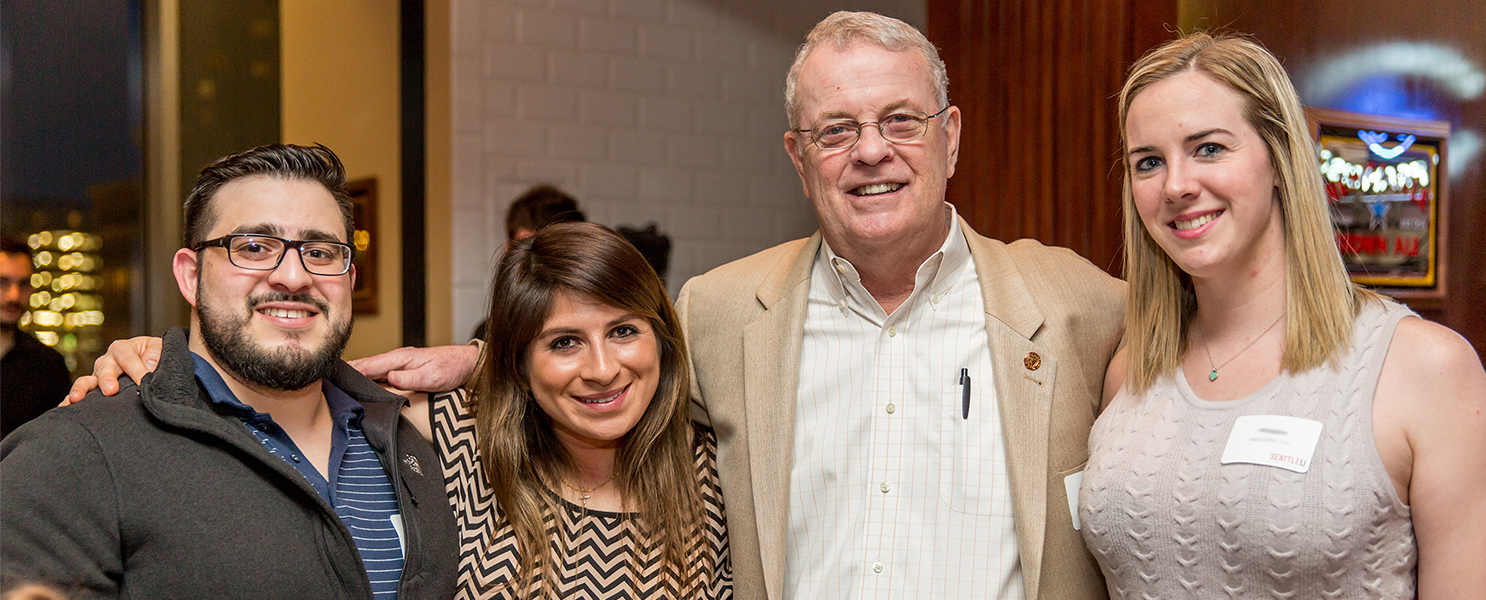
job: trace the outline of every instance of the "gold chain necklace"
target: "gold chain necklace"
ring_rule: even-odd
[[[1214,365],[1208,340],[1203,336],[1203,343],[1204,349],[1212,369],[1208,376],[1209,382],[1215,382],[1219,375],[1219,369],[1224,366],[1230,363],[1249,349],[1272,330],[1278,323],[1284,319],[1285,315],[1282,313],[1280,317],[1250,342],[1236,354],[1220,365]],[[1192,323],[1198,334],[1201,335],[1201,331],[1196,319],[1193,319]]]
[[[568,483],[565,479],[561,480],[562,484],[569,489],[580,495],[580,505],[586,512],[587,508],[586,501],[592,497],[592,492],[603,487],[615,478],[617,471],[615,471],[606,479],[602,482],[590,488],[585,489],[574,486]]]

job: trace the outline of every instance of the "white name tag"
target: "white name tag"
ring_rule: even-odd
[[[1075,530],[1079,530],[1081,526],[1078,507],[1081,483],[1084,471],[1080,471],[1065,477],[1065,489],[1069,505],[1071,515],[1072,525]]]
[[[1245,463],[1277,467],[1300,473],[1307,472],[1322,429],[1322,422],[1294,417],[1271,415],[1251,415],[1240,417],[1236,420],[1221,459],[1222,464]]]

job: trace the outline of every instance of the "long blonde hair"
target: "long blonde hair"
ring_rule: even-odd
[[[475,414],[481,461],[492,486],[498,508],[511,525],[521,560],[513,585],[519,590],[556,591],[550,535],[543,518],[558,509],[547,488],[574,468],[573,460],[556,438],[548,418],[531,393],[527,351],[545,323],[559,294],[575,294],[643,316],[653,328],[659,347],[660,375],[655,396],[636,425],[622,439],[615,460],[615,484],[626,502],[638,500],[640,521],[627,523],[639,529],[643,552],[659,548],[665,578],[679,590],[691,589],[701,573],[711,571],[710,556],[687,556],[688,541],[702,535],[705,517],[694,465],[693,428],[688,412],[689,374],[679,320],[657,275],[638,250],[613,231],[598,224],[576,222],[551,225],[517,243],[499,261],[493,287],[486,338],[470,408]]]
[[[1268,51],[1246,38],[1197,32],[1170,42],[1147,53],[1131,69],[1118,100],[1122,144],[1126,144],[1129,107],[1136,96],[1151,84],[1188,72],[1200,73],[1230,88],[1244,100],[1246,119],[1265,143],[1276,178],[1284,226],[1286,313],[1285,344],[1281,363],[1287,371],[1302,371],[1335,359],[1350,340],[1353,320],[1364,299],[1374,296],[1350,282],[1337,249],[1314,144],[1297,94],[1282,66]],[[1127,385],[1137,394],[1174,371],[1187,349],[1187,326],[1197,303],[1188,278],[1147,232],[1134,206],[1129,167],[1126,163],[1123,196],[1126,279],[1130,285],[1126,315]]]

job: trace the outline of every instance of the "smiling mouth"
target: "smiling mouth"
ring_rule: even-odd
[[[628,390],[629,386],[625,386],[611,395],[595,398],[576,398],[582,403],[592,405],[601,405],[611,403],[615,401]]]
[[[278,308],[266,308],[264,309],[259,309],[258,312],[265,315],[273,317],[294,319],[297,318],[307,318],[311,316],[311,312],[304,310],[293,310]]]
[[[287,319],[300,319],[312,317],[319,314],[328,312],[329,307],[327,303],[320,299],[304,293],[297,293],[291,294],[278,291],[274,291],[250,298],[248,302],[251,310],[268,317]],[[286,308],[285,304],[290,305],[308,306],[312,308]],[[278,306],[265,306],[277,304]]]
[[[857,196],[871,196],[894,192],[903,187],[902,183],[878,183],[861,186],[850,191],[851,194]]]
[[[1179,231],[1185,231],[1195,229],[1212,221],[1222,214],[1221,210],[1202,215],[1194,219],[1183,221],[1173,221],[1170,226]]]

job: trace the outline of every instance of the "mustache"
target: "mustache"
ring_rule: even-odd
[[[304,293],[291,293],[276,291],[272,291],[248,298],[248,308],[253,311],[261,304],[276,302],[290,302],[308,304],[314,306],[320,313],[325,314],[329,312],[329,306],[324,300]]]

